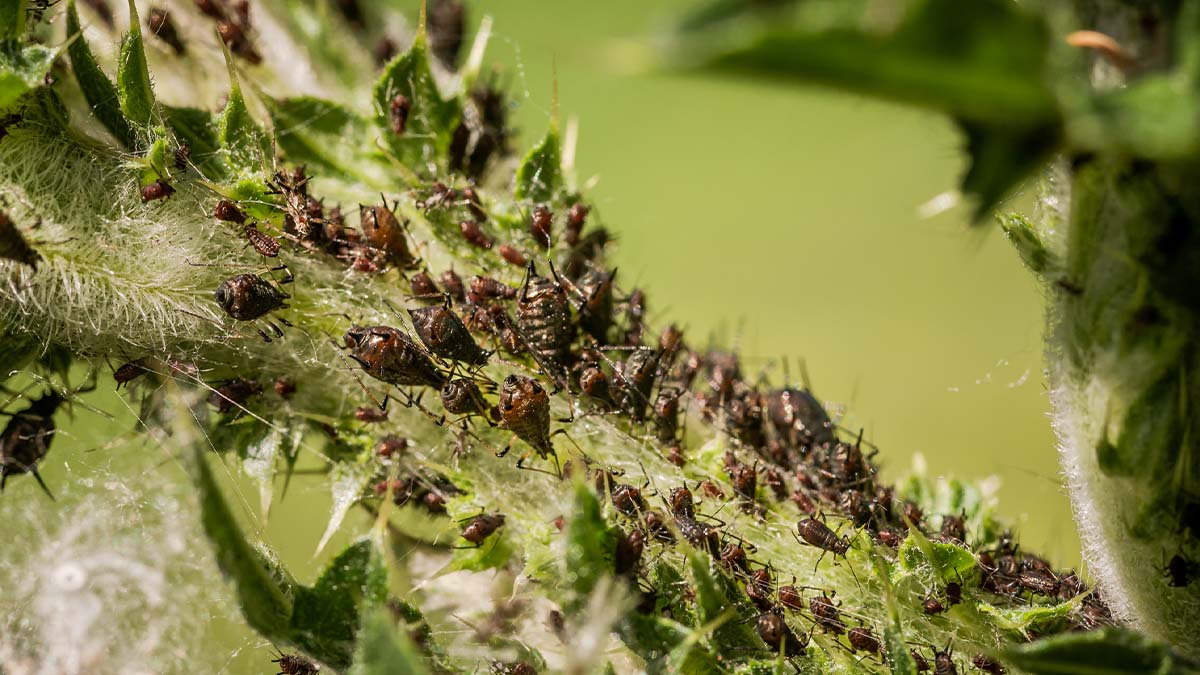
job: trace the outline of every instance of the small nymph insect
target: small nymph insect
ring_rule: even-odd
[[[244,211],[241,209],[232,201],[223,199],[218,202],[214,208],[213,217],[220,221],[236,223],[240,225],[244,225],[247,217]]]
[[[405,132],[408,118],[411,107],[411,100],[402,94],[396,94],[391,100],[389,104],[389,123],[392,133],[398,136],[402,136]]]
[[[396,328],[381,325],[370,327],[352,326],[343,336],[344,346],[351,350],[350,357],[356,361],[369,376],[382,382],[402,387],[411,386],[426,386],[440,390],[446,379],[423,350],[413,343],[409,337]]]
[[[421,342],[434,354],[440,357],[472,366],[481,366],[487,363],[491,353],[480,348],[475,342],[462,320],[450,307],[448,300],[444,305],[408,310],[416,333]]]
[[[571,315],[571,307],[565,290],[557,280],[557,274],[552,269],[553,279],[539,276],[532,262],[527,267],[524,284],[517,299],[516,324],[521,336],[537,363],[559,384],[570,361],[570,349],[575,337],[576,327]]]
[[[489,514],[483,513],[472,518],[464,528],[461,536],[477,548],[481,545],[484,540],[505,524],[505,516],[498,513]]]
[[[862,651],[874,654],[880,653],[882,646],[881,642],[868,627],[860,626],[850,629],[847,633],[847,637],[853,650],[856,651]]]
[[[168,183],[161,178],[153,182],[140,188],[140,194],[143,203],[163,199],[169,197],[175,193],[175,189]]]
[[[807,642],[796,635],[786,623],[778,609],[758,615],[756,622],[756,631],[760,637],[774,653],[781,653],[787,657],[800,656],[805,653]]]
[[[214,298],[228,316],[236,321],[254,321],[274,311],[288,308],[285,302],[290,296],[281,289],[278,283],[273,284],[255,273],[245,273],[233,276],[222,282],[214,293]],[[282,337],[283,331],[274,323],[267,321],[267,325],[272,329],[276,337]],[[258,332],[264,341],[271,342],[270,336],[260,328]],[[292,326],[286,320],[276,317],[279,322],[286,326]],[[292,279],[290,273],[283,284]]]
[[[0,437],[0,492],[2,492],[9,476],[27,473],[33,476],[48,497],[55,499],[38,472],[38,465],[44,458],[56,433],[56,428],[53,418],[58,409],[66,401],[65,396],[51,389],[37,399],[33,400],[27,408],[12,414]]]
[[[543,250],[549,248],[551,241],[551,226],[553,218],[553,213],[545,204],[538,204],[533,211],[530,220],[530,232],[534,240]]]
[[[532,378],[510,374],[503,381],[500,388],[499,407],[501,418],[501,426],[529,445],[543,459],[550,457],[554,459],[557,473],[561,476],[561,470],[557,468],[557,456],[551,441],[549,393]],[[497,455],[502,457],[510,449],[507,447]],[[525,456],[517,462],[520,468]]]
[[[478,385],[470,379],[458,378],[446,382],[441,389],[440,394],[441,401],[446,411],[452,414],[465,416],[476,415],[484,417],[491,425],[489,408]]]
[[[248,399],[262,394],[263,388],[257,380],[238,378],[224,383],[214,389],[209,395],[208,402],[216,407],[220,413],[226,413],[234,409],[243,410]]]
[[[404,225],[399,221],[391,208],[389,208],[385,200],[382,205],[360,206],[360,226],[366,243],[372,250],[382,253],[389,262],[403,268],[413,268],[418,261],[408,248],[407,237]]]
[[[273,258],[278,256],[281,247],[279,241],[270,235],[259,230],[255,224],[247,224],[244,228],[244,234],[248,242],[260,256]]]
[[[272,660],[272,663],[277,663],[280,670],[279,675],[315,675],[321,671],[320,665],[309,659],[299,654],[287,654],[279,653],[277,659]]]

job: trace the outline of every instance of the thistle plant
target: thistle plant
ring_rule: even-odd
[[[113,381],[126,388],[137,430],[186,469],[195,497],[174,502],[198,522],[249,626],[275,646],[281,670],[378,673],[498,671],[803,672],[1076,672],[1192,672],[1191,568],[1165,581],[1148,553],[1169,539],[1192,564],[1186,361],[1186,269],[1168,253],[1189,243],[1185,219],[1169,242],[1138,228],[1186,214],[1181,157],[1169,173],[1132,151],[1151,141],[1113,121],[1127,112],[1099,93],[1072,98],[1044,83],[1053,32],[1072,18],[1034,16],[1004,1],[962,7],[936,0],[889,5],[780,3],[804,33],[746,42],[745,36],[793,24],[744,16],[740,4],[719,4],[679,34],[712,64],[780,68],[794,59],[861,87],[948,109],[963,124],[975,162],[963,186],[988,210],[1018,179],[1058,149],[1075,159],[1057,164],[1041,225],[1010,217],[1004,226],[1055,294],[1053,343],[1061,429],[1101,576],[1099,588],[1019,547],[978,486],[915,475],[892,487],[879,480],[869,439],[840,425],[805,387],[783,381],[764,387],[743,374],[736,353],[697,349],[674,325],[648,325],[644,292],[620,287],[605,261],[610,237],[565,162],[557,112],[543,137],[520,153],[506,125],[504,95],[481,68],[490,22],[465,46],[462,5],[438,1],[405,30],[404,7],[276,1],[111,8],[100,0],[52,6],[3,0],[0,162],[3,369],[10,418],[0,455],[10,487],[51,461],[54,413],[88,407],[89,389]],[[247,527],[248,503],[221,476],[239,470],[258,483],[260,512],[288,518],[287,485],[298,469],[323,475],[334,499],[321,549],[342,529],[357,536],[315,580],[298,579]],[[121,670],[101,649],[51,651],[50,609],[14,601],[0,650],[6,672]],[[500,589],[492,603],[470,598],[449,612],[428,567]],[[44,587],[75,594],[95,579],[69,546]],[[866,66],[860,50],[885,47],[911,60],[913,81]],[[1099,241],[1147,241],[1117,274]],[[140,652],[148,672],[195,667],[149,646]],[[1173,84],[1192,62],[1170,50],[1155,67]],[[1121,126],[1123,164],[1100,151],[1109,126]],[[1187,25],[1188,8],[1158,9],[1162,26]],[[865,17],[883,20],[861,36],[836,23]],[[1067,103],[1093,106],[1090,120],[1069,123]],[[1112,539],[1124,525],[1143,538],[1129,549]],[[937,51],[951,34],[964,41],[964,55]],[[28,568],[15,566],[14,584],[33,584]],[[1145,629],[1150,637],[1117,628],[1125,620]],[[1169,465],[1174,483],[1150,485]],[[128,546],[135,563],[156,553]],[[1155,151],[1187,152],[1169,139]]]

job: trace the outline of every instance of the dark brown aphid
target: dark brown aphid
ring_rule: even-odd
[[[1186,587],[1195,579],[1196,573],[1195,566],[1180,554],[1175,554],[1168,562],[1164,570],[1164,574],[1169,580],[1170,587]]]
[[[290,171],[277,171],[269,184],[274,192],[281,195],[285,212],[284,231],[295,235],[300,241],[310,245],[322,245],[325,232],[324,223],[314,219],[310,213],[308,191],[308,177],[302,165]]]
[[[877,654],[881,651],[882,645],[880,641],[873,633],[870,628],[861,626],[849,629],[847,633],[847,637],[853,650]]]
[[[757,482],[757,470],[752,466],[744,463],[740,463],[728,470],[733,487],[736,493],[744,499],[752,500],[756,498]]]
[[[694,496],[690,490],[685,487],[678,487],[672,489],[669,496],[668,503],[670,510],[675,517],[695,518],[695,513]]]
[[[803,489],[793,491],[790,496],[791,499],[802,513],[813,515],[817,512],[817,507],[813,500]]]
[[[447,412],[457,415],[480,415],[486,417],[490,416],[488,406],[478,386],[474,381],[463,378],[459,378],[447,382],[441,389],[440,396],[443,406]]]
[[[0,210],[0,259],[7,259],[36,269],[38,263],[43,260],[42,256],[31,246],[12,221],[6,212]]]
[[[792,585],[784,585],[779,588],[778,593],[779,602],[781,606],[792,611],[801,611],[803,607],[803,599],[798,589]]]
[[[904,518],[915,527],[920,529],[922,525],[924,515],[921,509],[915,502],[909,501],[905,501],[901,506],[901,512]]]
[[[664,455],[669,462],[678,467],[683,467],[686,463],[686,458],[680,444],[675,443],[668,446],[664,451]]]
[[[666,389],[660,389],[653,410],[655,434],[657,439],[663,443],[674,443],[679,435],[679,402],[682,394],[680,390]]]
[[[483,366],[491,354],[477,345],[460,317],[447,306],[432,306],[409,311],[415,331],[419,339],[433,354],[446,359],[474,366]]]
[[[272,663],[277,663],[280,670],[279,675],[315,675],[321,671],[320,665],[299,654],[285,654],[279,653],[279,658],[272,660]]]
[[[186,170],[190,161],[190,146],[186,143],[180,143],[173,153],[174,167],[181,172]]]
[[[222,199],[215,205],[213,213],[213,217],[220,221],[231,222],[241,225],[245,224],[247,216],[235,203],[229,200]]]
[[[249,26],[243,22],[225,21],[219,21],[217,27],[218,34],[233,54],[253,64],[260,64],[263,58],[254,45],[248,33]]]
[[[904,540],[905,536],[895,529],[888,527],[884,527],[879,530],[877,534],[879,541],[890,548],[894,549],[898,549],[900,545]]]
[[[940,534],[940,538],[947,543],[952,543],[958,545],[963,545],[966,540],[965,523],[964,519],[960,516],[956,515],[943,515]]]
[[[535,450],[541,458],[556,456],[550,437],[549,427],[550,421],[549,395],[543,387],[531,378],[517,375],[508,375],[501,384],[499,400],[499,408],[501,416],[501,426],[511,431]]]
[[[934,656],[934,671],[935,675],[958,675],[957,668],[952,658],[952,653],[948,647],[946,650],[935,651]]]
[[[528,264],[528,260],[518,249],[513,246],[508,244],[504,244],[499,247],[498,251],[502,258],[508,263],[518,267],[523,267]]]
[[[573,288],[578,298],[579,323],[584,330],[602,344],[607,343],[609,329],[613,322],[613,292],[616,270],[610,272],[588,265],[576,281]],[[664,360],[664,370],[670,362]]]
[[[815,621],[825,632],[840,636],[846,632],[846,627],[840,616],[840,611],[830,598],[823,594],[809,599],[809,608]]]
[[[1056,597],[1059,587],[1058,579],[1051,571],[1035,568],[1020,571],[1019,578],[1019,584],[1026,590],[1047,597]]]
[[[840,537],[819,520],[810,517],[798,522],[797,528],[799,536],[804,542],[843,557],[850,547],[850,541],[844,537]]]
[[[787,657],[800,656],[805,653],[806,642],[797,636],[786,623],[781,615],[775,611],[760,614],[756,622],[756,630],[759,636],[774,653],[781,653]]]
[[[466,299],[472,304],[483,304],[487,301],[499,299],[514,299],[517,295],[517,290],[491,277],[476,276],[471,279],[469,292]]]
[[[388,412],[377,407],[373,406],[362,406],[355,409],[354,416],[358,421],[366,423],[379,423],[388,420]]]
[[[583,368],[579,376],[580,389],[583,394],[606,407],[612,404],[608,378],[598,365],[588,365]]]
[[[545,204],[538,204],[533,210],[530,221],[530,232],[535,242],[543,249],[549,249],[551,242],[551,229],[553,217],[553,213]]]
[[[657,511],[650,510],[645,513],[643,521],[648,534],[657,540],[666,543],[674,543],[675,538],[664,518],[662,514]]]
[[[644,421],[658,371],[658,351],[653,349],[639,348],[634,350],[622,365],[617,375],[617,381],[620,407],[636,422]]]
[[[766,567],[753,571],[745,584],[746,594],[760,611],[767,612],[774,606],[774,585],[770,570]]]
[[[161,7],[151,6],[146,21],[151,32],[170,46],[177,55],[185,54],[186,49],[176,30],[168,12]]]
[[[625,344],[631,346],[639,345],[643,343],[644,321],[646,310],[646,299],[644,291],[640,289],[634,289],[626,301],[626,327],[624,339]]]
[[[739,545],[732,543],[728,543],[721,549],[720,560],[721,564],[731,571],[734,575],[741,576],[750,575],[749,561],[748,557],[744,549]],[[781,593],[781,603],[782,597],[783,589],[780,589]]]
[[[258,254],[265,257],[277,257],[280,250],[280,242],[271,236],[258,230],[256,225],[252,224],[247,224],[244,229],[244,233],[248,241]]]
[[[409,114],[411,107],[411,100],[402,94],[396,94],[391,100],[389,106],[389,123],[392,133],[398,136],[402,136],[405,131]]]
[[[545,369],[553,369],[552,376],[559,377],[561,372],[570,361],[570,349],[575,337],[576,326],[572,319],[568,297],[561,284],[554,280],[539,276],[531,262],[527,269],[525,282],[517,299],[516,325],[526,345],[540,366]]]
[[[166,198],[174,194],[175,190],[171,185],[162,179],[159,179],[154,182],[141,187],[140,191],[141,199],[145,203]]]
[[[225,15],[224,5],[219,0],[195,0],[195,4],[198,10],[203,14],[214,19],[223,19]]]
[[[32,401],[26,409],[12,414],[0,437],[0,493],[4,488],[8,476],[27,473],[33,476],[43,491],[53,500],[53,496],[39,474],[37,468],[48,452],[56,431],[53,417],[59,406],[65,402],[65,397],[51,389],[39,398]]]
[[[261,385],[257,380],[238,378],[224,383],[214,389],[208,398],[208,402],[217,408],[219,413],[226,413],[234,409],[242,410],[250,397],[261,395],[263,390]]]
[[[575,246],[579,243],[581,232],[585,224],[587,216],[590,210],[587,206],[580,202],[577,202],[569,208],[567,219],[567,224],[564,237],[568,245]]]
[[[768,467],[763,471],[764,484],[772,493],[777,501],[785,501],[789,495],[788,487],[784,479],[783,474],[778,468],[772,467]]]
[[[507,152],[509,132],[507,124],[508,104],[501,88],[490,86],[474,87],[465,103],[461,121],[454,131],[449,150],[450,168],[473,178],[480,178],[487,168],[492,157]]]
[[[481,514],[471,519],[464,529],[461,536],[469,542],[478,546],[489,536],[505,524],[505,516],[496,512],[495,514]]]
[[[620,533],[616,539],[616,546],[614,554],[615,573],[619,576],[632,576],[637,574],[644,549],[645,541],[645,535],[639,530],[634,530],[628,534]]]
[[[396,217],[392,210],[385,203],[380,206],[360,206],[360,225],[366,242],[372,249],[382,252],[390,262],[404,268],[411,268],[417,261],[409,249],[404,227]]]
[[[413,296],[421,300],[440,299],[440,291],[426,272],[418,272],[409,279],[410,286]]]
[[[113,378],[117,385],[117,389],[131,381],[141,376],[149,370],[145,364],[145,359],[137,359],[124,364],[116,369],[113,374]]]
[[[610,491],[610,497],[614,507],[617,511],[629,517],[634,517],[646,510],[645,502],[640,490],[633,485],[625,484],[612,484]]]
[[[910,649],[910,654],[914,663],[917,672],[926,672],[930,670],[930,665],[927,659],[917,651],[914,649]]]
[[[975,656],[972,663],[976,669],[994,675],[1003,675],[1006,671],[1002,664],[984,655],[980,654]]]
[[[724,493],[716,483],[711,480],[706,479],[699,482],[697,488],[705,499],[706,498],[721,500],[725,497]]]
[[[960,583],[956,582],[947,583],[944,591],[949,605],[961,604],[962,600],[962,587]]]
[[[491,249],[494,244],[493,240],[484,233],[479,222],[472,220],[464,220],[459,223],[460,234],[472,245],[485,250]]]
[[[465,288],[461,277],[451,269],[442,272],[441,279],[442,285],[454,300],[461,302],[466,300]]]
[[[833,425],[824,408],[811,393],[806,390],[785,388],[771,392],[767,398],[768,417],[775,430],[791,447],[803,448],[835,442]]]
[[[451,71],[455,70],[465,31],[465,4],[458,0],[436,0],[429,4],[426,20],[430,50],[442,66]]]
[[[434,365],[430,358],[403,333],[397,329],[383,325],[371,327],[352,326],[343,337],[345,346],[351,350],[351,356],[369,376],[380,381],[398,386],[426,386],[440,389],[446,378]]]
[[[926,615],[936,615],[946,611],[946,607],[938,600],[932,596],[925,597],[923,604],[923,610]]]
[[[402,454],[408,448],[408,442],[405,438],[389,435],[381,439],[375,446],[375,452],[377,456],[388,458]]]
[[[222,282],[214,293],[214,298],[228,316],[239,321],[253,321],[273,311],[287,308],[285,301],[290,297],[272,283],[253,273],[246,273],[233,276]]]
[[[501,347],[510,354],[518,355],[526,352],[525,343],[516,328],[515,324],[503,306],[495,304],[488,307],[486,311],[488,330],[498,337]]]

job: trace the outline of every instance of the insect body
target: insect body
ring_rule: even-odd
[[[844,537],[840,537],[821,521],[811,517],[800,521],[797,526],[798,535],[804,542],[843,557],[850,547],[849,541]]]
[[[862,651],[877,654],[882,650],[882,644],[869,628],[860,626],[848,630],[847,637],[851,646],[854,651]]]
[[[407,97],[402,94],[396,94],[389,103],[389,122],[392,133],[398,136],[404,135],[411,106],[411,102]]]
[[[5,211],[0,211],[0,259],[10,260],[36,268],[42,257],[27,241]]]
[[[760,614],[756,621],[756,630],[760,638],[776,653],[781,652],[788,657],[804,655],[807,644],[793,632],[778,612],[773,611]]]
[[[507,429],[535,450],[541,458],[556,457],[549,433],[550,417],[549,395],[543,387],[531,378],[517,375],[508,375],[500,386],[499,407],[502,427]]]
[[[321,670],[319,665],[303,656],[298,654],[284,654],[280,653],[278,658],[271,661],[278,664],[280,671],[280,675],[316,675]]]
[[[830,598],[824,595],[810,598],[809,607],[811,612],[818,625],[825,631],[837,635],[841,635],[846,632],[846,627],[840,616],[840,611]]]
[[[478,386],[471,380],[462,378],[447,381],[440,390],[440,396],[443,406],[449,413],[459,415],[480,415],[488,418],[488,407]]]
[[[116,369],[113,374],[113,378],[116,383],[118,389],[122,386],[144,374],[148,369],[145,364],[144,359],[139,359],[126,363]]]
[[[246,273],[233,276],[222,282],[214,293],[214,298],[228,316],[239,321],[254,321],[275,310],[288,308],[285,302],[290,296],[276,286],[254,273]],[[268,322],[278,338],[283,334],[279,327]],[[259,328],[259,333],[267,342],[271,338]],[[287,325],[286,321],[280,321]]]
[[[162,179],[159,179],[154,182],[140,188],[140,193],[143,203],[158,200],[166,198],[174,194],[175,190],[171,185]]]
[[[575,336],[576,325],[572,320],[569,301],[563,286],[555,280],[537,275],[531,263],[527,269],[525,282],[517,299],[516,318],[517,328],[531,353],[540,366],[550,371],[555,380],[561,378],[561,372],[570,360],[570,349]]]
[[[279,241],[270,235],[262,232],[253,224],[246,224],[244,230],[244,234],[248,242],[255,250],[260,255],[264,257],[277,257],[281,248]]]
[[[0,436],[0,493],[4,488],[8,476],[26,473],[31,474],[45,493],[53,499],[52,495],[37,471],[37,466],[47,453],[56,431],[53,416],[65,399],[62,395],[54,391],[50,391],[30,403],[26,409],[12,415]]]
[[[381,253],[390,263],[407,268],[412,267],[417,260],[409,250],[404,228],[391,209],[387,207],[386,202],[381,206],[360,206],[360,224],[366,243],[373,249]]]
[[[462,321],[448,306],[432,306],[409,311],[418,338],[433,353],[441,357],[473,366],[481,366],[487,362],[490,352],[485,351],[477,345]]]
[[[246,402],[250,397],[261,395],[263,388],[256,380],[238,378],[227,382],[215,388],[208,398],[209,403],[215,406],[220,413],[225,413],[236,408],[240,409],[244,408]]]
[[[220,200],[214,208],[213,217],[224,222],[232,222],[240,225],[245,224],[247,216],[235,203],[229,200]]]
[[[492,514],[481,514],[472,518],[463,531],[461,536],[469,542],[477,546],[481,545],[483,541],[498,529],[505,524],[505,516],[498,513]]]
[[[146,19],[147,25],[152,33],[169,45],[178,56],[185,53],[186,49],[167,11],[159,7],[151,7]]]
[[[345,346],[351,350],[351,356],[369,376],[382,382],[398,386],[427,386],[440,390],[446,379],[426,354],[403,333],[395,328],[381,325],[369,327],[352,326],[343,337]]]

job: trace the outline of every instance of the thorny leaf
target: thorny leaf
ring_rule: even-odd
[[[225,59],[230,81],[229,97],[221,117],[218,134],[218,140],[226,155],[227,162],[235,172],[251,174],[263,169],[267,153],[265,134],[254,119],[246,105],[232,57],[227,47],[223,47]]]
[[[613,567],[613,549],[615,542],[613,535],[601,512],[599,502],[594,492],[581,480],[575,486],[574,512],[567,526],[563,572],[573,593],[573,597],[568,600],[567,606],[570,612],[578,611],[587,600],[588,595],[603,576],[610,574]]]
[[[226,172],[219,153],[220,145],[218,138],[218,130],[219,120],[209,111],[196,108],[178,107],[163,105],[162,109],[167,122],[178,141],[189,146],[190,160],[207,179],[216,180],[224,177]]]
[[[58,54],[58,50],[41,45],[33,44],[26,45],[15,41],[3,40],[0,44],[0,110],[10,107],[22,96],[32,90],[43,86],[45,77]]]
[[[70,43],[67,50],[75,77],[94,115],[122,145],[128,148],[135,147],[135,136],[129,121],[122,110],[116,86],[100,68],[86,41],[81,33],[81,27],[75,0],[68,0],[67,11],[67,32],[70,37],[79,36]]]
[[[369,538],[363,538],[352,544],[332,560],[312,587],[297,587],[295,591],[295,605],[290,628],[290,639],[298,646],[322,661],[340,669],[345,668],[351,661],[360,617],[366,608],[383,606],[387,593],[387,573],[382,554],[376,542]]]
[[[534,202],[546,202],[553,198],[563,184],[561,143],[556,122],[552,122],[551,126],[542,139],[525,157],[517,170],[515,195],[518,200],[530,200]]]
[[[140,23],[134,1],[129,0],[130,30],[124,37],[121,44],[117,75],[117,87],[121,108],[126,118],[143,129],[147,129],[153,124],[155,115],[155,101],[151,85],[148,66],[141,34]]]
[[[1089,632],[1065,634],[1047,638],[1007,650],[1003,657],[1005,662],[1032,675],[1182,675],[1200,672],[1195,663],[1176,655],[1165,645],[1127,630],[1116,628],[1107,628]]]
[[[347,108],[326,100],[309,97],[299,97],[287,99],[267,99],[268,107],[276,133],[275,140],[290,160],[354,181],[362,182],[385,189],[395,180],[375,149],[376,131],[369,121]],[[376,162],[364,161],[377,158]]]
[[[376,125],[399,161],[410,168],[429,167],[445,156],[454,124],[460,114],[456,100],[443,100],[430,66],[426,36],[423,32],[418,34],[412,46],[388,64],[374,86],[373,99]],[[391,132],[390,117],[391,102],[398,94],[408,98],[410,105],[405,132],[399,136]]]
[[[917,675],[916,665],[904,639],[903,625],[895,595],[891,583],[887,562],[877,555],[872,555],[872,564],[877,578],[883,589],[887,616],[887,620],[883,629],[887,657],[893,675]]]
[[[676,59],[687,65],[737,73],[766,75],[790,81],[825,84],[947,113],[963,129],[972,163],[962,182],[963,191],[977,197],[976,221],[989,212],[1006,193],[1057,146],[1061,122],[1057,103],[1044,75],[1049,37],[1044,20],[1009,0],[979,0],[965,4],[956,0],[916,0],[885,3],[851,2],[830,4],[805,0],[759,3],[732,3],[721,0],[686,21],[677,37]]]

